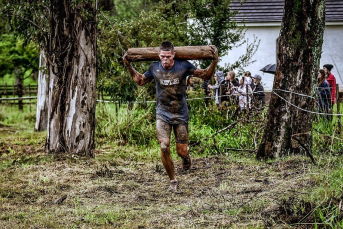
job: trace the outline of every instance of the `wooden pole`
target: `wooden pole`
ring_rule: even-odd
[[[249,100],[250,102],[249,98],[250,100],[249,90],[248,89],[249,85],[246,85],[246,99],[247,109],[247,113],[249,113],[250,104]]]
[[[211,59],[215,59],[215,54],[217,53],[217,49],[214,45],[210,45],[208,46],[183,46],[175,47],[174,49],[176,53],[175,58],[175,59],[190,60],[198,60]],[[159,47],[148,47],[146,48],[132,48],[128,49],[126,53],[127,57],[126,57],[129,61],[134,62],[145,61],[149,61],[160,60],[159,57],[158,53],[159,51]]]
[[[336,84],[336,98],[337,110],[337,114],[340,114],[340,108],[339,93],[339,84]],[[340,132],[342,129],[340,118],[340,116],[337,116],[337,119]]]
[[[7,83],[5,81],[5,93],[7,99],[8,97],[8,95],[7,92],[8,94],[7,89]],[[6,103],[8,103],[7,101]]]
[[[28,97],[30,97],[30,83],[28,86]],[[29,99],[29,108],[31,114],[31,99]]]
[[[16,90],[15,85],[13,82],[12,88],[13,88],[12,92],[13,96],[14,99],[15,96],[15,90],[16,92],[15,88]],[[15,103],[15,102],[14,101],[14,103]]]

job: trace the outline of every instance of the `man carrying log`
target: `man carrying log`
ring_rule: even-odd
[[[185,171],[191,168],[191,162],[188,145],[188,109],[186,99],[186,78],[190,75],[207,80],[211,78],[214,73],[218,58],[217,50],[213,45],[213,63],[206,69],[198,69],[192,64],[186,60],[173,59],[176,54],[173,43],[169,41],[163,41],[160,46],[158,53],[160,61],[152,63],[144,74],[139,73],[132,67],[126,53],[123,58],[128,68],[133,80],[139,85],[143,85],[154,79],[156,86],[157,103],[156,114],[157,123],[156,125],[158,138],[160,145],[162,162],[167,173],[170,179],[170,185],[169,190],[173,192],[176,191],[178,182],[175,178],[174,164],[170,154],[170,143],[171,131],[173,130],[175,136],[177,153],[182,159],[182,166]]]

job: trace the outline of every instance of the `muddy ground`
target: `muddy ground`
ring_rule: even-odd
[[[180,158],[175,158],[176,175],[180,185],[176,194],[168,191],[169,183],[157,151],[153,151],[150,156],[140,154],[138,149],[128,147],[103,145],[97,149],[95,159],[81,158],[74,155],[45,155],[44,150],[44,134],[34,133],[19,136],[15,129],[1,127],[2,137],[0,144],[0,228],[204,228],[287,228],[291,227],[312,228],[314,220],[311,213],[315,206],[305,200],[310,196],[313,188],[320,182],[317,178],[310,159],[303,157],[294,157],[268,163],[256,161],[251,154],[233,152],[223,156],[195,157],[193,151],[193,168],[189,171],[182,171]]]

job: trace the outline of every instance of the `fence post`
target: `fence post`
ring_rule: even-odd
[[[12,86],[12,92],[13,98],[15,98],[15,94],[16,88],[15,87],[15,83],[13,83]],[[17,102],[15,101],[15,99],[13,103]]]
[[[336,98],[337,110],[337,114],[340,114],[340,108],[339,93],[339,84],[336,84]],[[341,116],[337,115],[337,119],[340,132],[342,128],[341,124],[340,117]]]
[[[7,85],[6,81],[5,83],[5,92],[6,98],[8,98]],[[8,103],[8,102],[9,101],[5,102]]]
[[[28,85],[28,89],[29,103],[29,108],[31,114],[31,105],[30,92],[30,84]]]
[[[246,85],[246,99],[247,109],[247,113],[249,113],[250,101],[249,103],[250,99],[249,90],[248,89],[249,85]]]

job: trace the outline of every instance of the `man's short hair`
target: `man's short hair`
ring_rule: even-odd
[[[172,42],[169,41],[165,41],[161,43],[160,48],[160,52],[161,50],[164,51],[171,51],[173,54],[174,50],[174,46]]]

